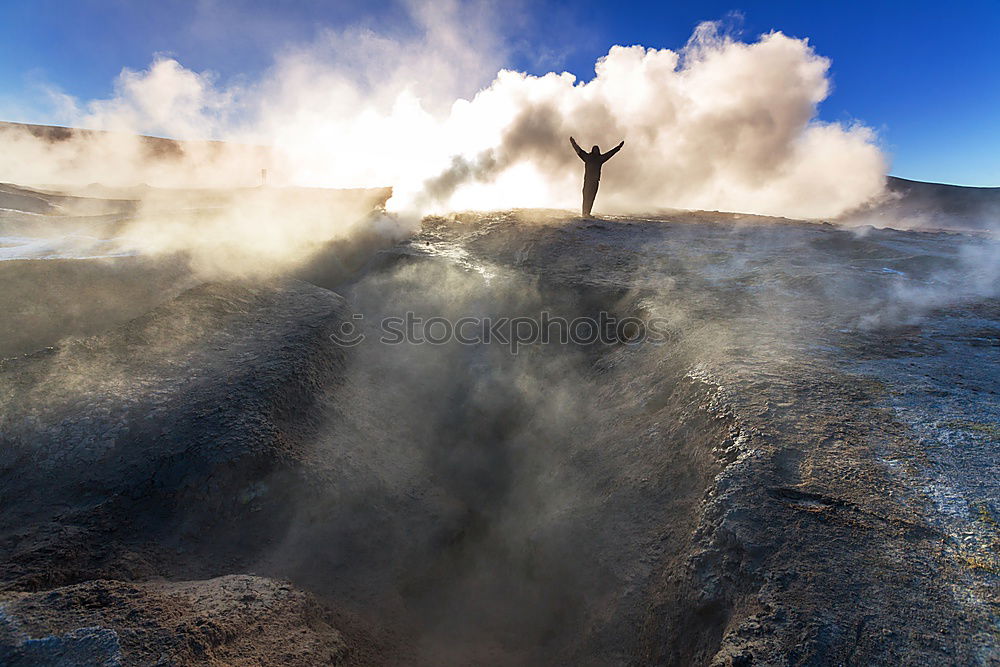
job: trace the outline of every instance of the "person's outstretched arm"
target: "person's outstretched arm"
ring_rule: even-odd
[[[586,160],[586,154],[580,147],[572,136],[569,139],[571,144],[581,160]]]
[[[605,162],[614,156],[624,145],[624,139],[620,144],[611,150],[606,153],[602,155],[602,163]]]

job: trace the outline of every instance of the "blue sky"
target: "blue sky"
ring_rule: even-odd
[[[593,62],[614,43],[679,49],[697,23],[739,13],[743,38],[750,39],[773,29],[810,40],[820,54],[832,59],[833,94],[820,107],[820,118],[830,121],[860,121],[876,129],[899,177],[962,184],[1000,187],[1000,0],[856,2],[719,0],[638,2],[527,2],[511,3],[505,32],[512,48],[508,66],[536,73],[565,69],[586,80],[593,76]],[[384,32],[405,31],[404,14],[392,1],[330,2],[300,0],[4,0],[0,7],[0,119],[49,123],[54,117],[43,88],[50,85],[82,99],[109,97],[114,80],[123,67],[142,70],[156,52],[170,53],[189,69],[218,71],[220,78],[252,77],[271,63],[272,54],[286,44],[310,40],[320,27],[363,23]]]

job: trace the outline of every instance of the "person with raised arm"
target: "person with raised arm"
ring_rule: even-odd
[[[585,164],[585,170],[583,192],[582,215],[586,217],[590,217],[595,198],[598,190],[602,165],[617,153],[624,146],[624,141],[620,142],[616,147],[602,155],[599,146],[594,145],[589,153],[584,151],[571,135],[570,143],[580,158]]]

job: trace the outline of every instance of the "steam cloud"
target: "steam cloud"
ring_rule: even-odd
[[[453,157],[451,166],[410,193],[418,203],[432,202],[447,208],[477,208],[485,200],[488,207],[525,206],[574,207],[578,201],[579,163],[566,145],[567,136],[574,133],[586,146],[596,142],[608,148],[624,137],[628,144],[606,173],[602,207],[621,212],[666,208],[726,210],[804,218],[834,217],[880,194],[887,165],[869,128],[816,122],[816,105],[829,94],[828,61],[816,55],[806,42],[772,32],[753,44],[740,43],[720,33],[717,24],[707,22],[699,27],[682,52],[615,46],[597,63],[595,80],[579,85],[571,74],[534,77],[506,70],[471,102],[457,102],[448,121],[470,137],[469,125],[480,129],[488,144],[479,151]]]
[[[114,131],[109,135],[50,145],[29,136],[3,137],[10,149],[0,159],[0,180],[54,183],[136,183],[186,187],[257,185],[261,167],[268,167],[272,183],[333,187],[395,187],[390,209],[418,214],[450,210],[525,207],[577,208],[582,167],[566,141],[571,133],[586,147],[596,143],[606,149],[624,138],[627,145],[607,169],[597,207],[604,212],[631,212],[670,208],[724,210],[804,218],[834,217],[880,194],[887,166],[870,128],[818,122],[816,107],[829,93],[828,60],[816,54],[807,41],[772,32],[749,44],[730,37],[715,23],[702,23],[680,51],[616,45],[596,64],[596,78],[584,84],[568,73],[534,76],[504,69],[482,90],[504,53],[488,12],[445,4],[443,8],[411,6],[417,36],[393,39],[365,30],[327,31],[309,46],[279,53],[272,68],[259,81],[225,86],[210,73],[192,72],[171,58],[157,57],[147,71],[122,71],[113,99],[84,102],[58,95],[68,123]],[[138,131],[188,139],[220,138],[245,145],[228,151],[187,148],[183,160],[151,161],[128,134]],[[270,149],[248,160],[247,145]]]

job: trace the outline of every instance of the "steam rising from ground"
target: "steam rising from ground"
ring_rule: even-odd
[[[818,122],[815,108],[829,94],[828,61],[815,53],[807,41],[772,32],[751,43],[738,42],[713,23],[698,25],[689,43],[679,51],[615,46],[596,64],[596,78],[584,84],[568,73],[533,76],[503,69],[480,91],[504,56],[487,10],[411,6],[416,36],[393,39],[360,29],[324,32],[313,44],[278,53],[273,67],[258,81],[224,86],[210,73],[195,73],[170,58],[157,57],[147,71],[121,73],[114,98],[86,103],[60,95],[69,123],[126,133],[149,132],[187,139],[214,138],[272,148],[248,155],[246,146],[225,151],[190,148],[182,160],[152,160],[122,133],[47,146],[29,137],[4,138],[13,149],[0,158],[0,180],[55,182],[147,183],[169,186],[255,186],[265,166],[273,183],[330,187],[395,187],[391,209],[419,214],[459,209],[578,206],[582,166],[566,141],[571,133],[586,147],[596,143],[606,148],[625,138],[626,148],[607,166],[597,209],[606,212],[632,212],[666,208],[725,210],[805,218],[834,217],[881,193],[886,165],[870,128]]]
[[[574,133],[585,147],[597,142],[607,149],[623,137],[627,146],[606,170],[602,198],[604,211],[629,212],[659,208],[726,210],[804,218],[833,217],[870,199],[881,192],[886,165],[871,129],[816,122],[816,105],[828,95],[827,60],[816,55],[806,42],[772,32],[753,44],[740,43],[720,33],[716,24],[702,24],[682,51],[615,46],[597,63],[595,80],[579,85],[571,74],[536,76],[502,71],[492,85],[469,102],[458,101],[448,123],[474,145],[478,133],[481,150],[463,152],[448,169],[406,194],[421,204],[432,203],[445,208],[500,208],[512,202],[523,206],[574,207],[578,204],[579,163],[565,142]]]

